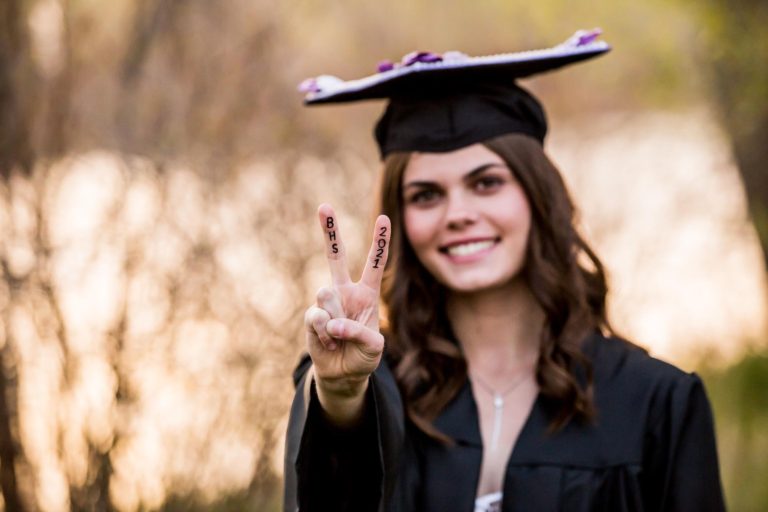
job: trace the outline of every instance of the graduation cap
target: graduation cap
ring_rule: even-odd
[[[346,81],[327,75],[305,80],[298,88],[306,94],[304,104],[313,105],[373,99],[389,99],[387,108],[375,127],[375,135],[382,158],[394,151],[444,152],[456,149],[508,133],[524,133],[542,142],[548,129],[543,108],[535,97],[517,84],[515,80],[555,69],[598,56],[610,50],[609,44],[596,40],[602,31],[596,29],[591,31],[579,31],[562,44],[547,49],[473,57],[457,52],[448,52],[441,55],[428,52],[414,52],[405,56],[398,64],[386,61],[379,64],[378,73],[361,79]]]

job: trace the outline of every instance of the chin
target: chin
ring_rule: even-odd
[[[498,290],[504,288],[517,280],[520,272],[516,272],[507,275],[485,276],[468,276],[462,279],[457,276],[451,276],[446,278],[443,275],[439,280],[446,288],[452,292],[466,294],[477,293],[494,290]]]

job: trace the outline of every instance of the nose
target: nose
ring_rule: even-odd
[[[449,197],[448,206],[446,214],[446,224],[449,229],[454,230],[460,230],[472,225],[478,221],[479,217],[478,213],[457,194],[452,197]]]

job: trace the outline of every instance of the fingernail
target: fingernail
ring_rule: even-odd
[[[330,319],[326,325],[326,329],[331,336],[338,337],[342,335],[343,331],[343,327],[341,322],[335,319]]]

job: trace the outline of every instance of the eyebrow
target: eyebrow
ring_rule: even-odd
[[[468,181],[489,169],[495,167],[506,167],[506,165],[500,162],[491,162],[479,166],[465,174],[462,178],[463,181]],[[425,187],[434,186],[435,182],[431,181],[412,181],[403,185],[403,190],[412,187]]]

